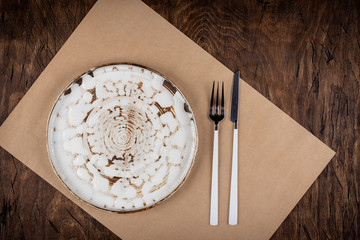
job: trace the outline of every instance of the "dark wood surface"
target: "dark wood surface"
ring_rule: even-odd
[[[360,65],[360,2],[354,0],[316,1],[312,0],[294,1],[280,0],[204,1],[175,1],[145,0],[147,4],[195,42],[232,70],[241,69],[243,78],[252,86],[316,136],[336,151],[336,155],[272,237],[272,239],[360,239],[360,128],[360,102],[359,97]],[[0,123],[3,122],[93,5],[95,0],[67,1],[21,0],[2,0],[0,4]],[[0,233],[1,239],[118,239],[117,237],[8,153],[0,149]]]

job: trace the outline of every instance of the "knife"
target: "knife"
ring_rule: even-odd
[[[231,107],[231,111],[230,118],[232,122],[234,122],[233,145],[232,163],[231,176],[230,196],[229,213],[229,225],[237,225],[238,219],[238,113],[239,91],[239,84],[240,72],[239,70],[234,73],[233,81],[232,96]]]

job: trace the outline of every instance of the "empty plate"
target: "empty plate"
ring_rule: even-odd
[[[155,205],[172,195],[181,185],[189,173],[193,163],[197,149],[198,136],[194,116],[188,102],[183,95],[173,84],[158,73],[140,66],[125,64],[116,64],[92,69],[77,79],[64,90],[57,100],[50,115],[48,125],[48,149],[51,162],[55,171],[64,184],[79,198],[92,205],[107,210],[121,212],[127,212],[143,210]]]

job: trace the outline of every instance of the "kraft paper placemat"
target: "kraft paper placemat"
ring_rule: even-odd
[[[0,145],[70,199],[123,239],[267,239],[271,236],[314,181],[335,153],[242,80],[240,86],[239,155],[239,223],[236,227],[227,225],[232,145],[232,124],[229,119],[229,107],[233,73],[142,2],[129,0],[122,1],[112,0],[100,0],[91,10],[0,128]],[[94,66],[117,62],[130,62],[146,66],[161,72],[177,85],[189,101],[194,111],[198,125],[199,139],[199,147],[195,163],[189,177],[179,191],[159,206],[146,211],[124,215],[104,211],[87,205],[75,198],[56,176],[51,167],[46,148],[46,126],[49,113],[58,95],[73,79]],[[225,81],[227,118],[220,124],[219,195],[219,226],[213,227],[209,226],[210,183],[213,135],[213,124],[208,118],[207,113],[212,80]]]

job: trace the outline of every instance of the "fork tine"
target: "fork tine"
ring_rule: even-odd
[[[209,115],[210,116],[214,115],[213,114],[213,106],[214,98],[214,94],[215,80],[213,83],[211,98],[210,102]]]
[[[219,112],[219,82],[217,82],[217,92],[216,99],[215,112],[217,116]]]
[[[224,116],[224,82],[222,82],[222,90],[221,105],[221,115]]]

